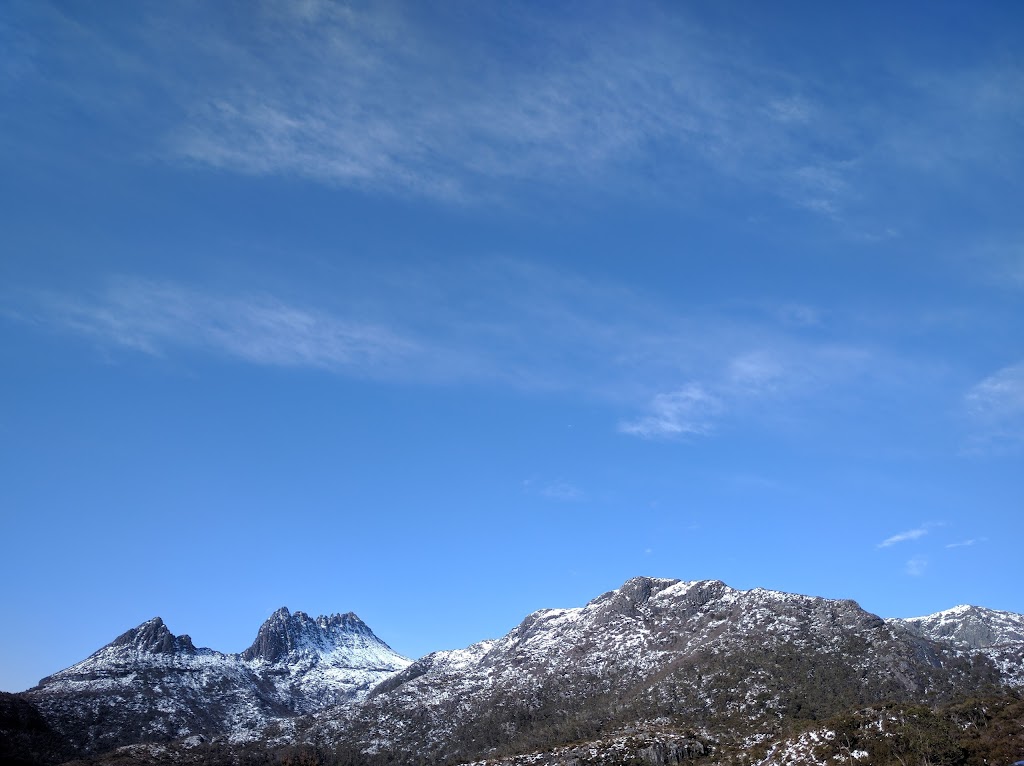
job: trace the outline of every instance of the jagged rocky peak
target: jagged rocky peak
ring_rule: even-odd
[[[592,600],[588,605],[608,604],[611,609],[631,611],[645,603],[654,595],[679,583],[679,580],[647,577],[634,577],[625,582],[621,587],[603,594]]]
[[[627,581],[619,588],[601,595],[589,602],[586,609],[609,619],[616,615],[635,616],[656,614],[667,608],[672,609],[675,613],[688,615],[731,590],[726,584],[718,580],[696,581],[646,577],[634,577]]]
[[[135,628],[128,630],[109,644],[107,648],[125,648],[153,654],[195,653],[195,649],[188,635],[176,636],[169,630],[160,617],[154,617]]]
[[[342,648],[350,648],[357,644],[384,644],[360,618],[353,613],[337,614],[313,618],[301,611],[291,612],[285,606],[273,613],[262,625],[253,644],[241,654],[245,661],[261,660],[272,663],[299,654],[323,654]]]

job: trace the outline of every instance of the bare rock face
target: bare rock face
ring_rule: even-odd
[[[174,636],[165,625],[160,617],[156,617],[126,632],[113,641],[108,647],[124,647],[138,652],[171,655],[178,653],[189,654],[195,654],[196,651],[188,635]]]
[[[309,634],[308,617],[300,611],[293,617],[287,608],[283,607],[273,613],[260,628],[253,644],[241,654],[245,661],[261,660],[267,662],[274,662],[286,657],[304,643],[305,634]]]

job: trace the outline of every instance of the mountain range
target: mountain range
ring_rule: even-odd
[[[128,631],[78,664],[43,679],[34,689],[0,698],[1,757],[42,765],[85,758],[91,763],[277,763],[300,757],[314,763],[380,764],[531,763],[758,763],[827,763],[824,752],[836,742],[836,717],[860,715],[859,736],[888,730],[883,721],[897,705],[941,712],[972,699],[1016,700],[1024,689],[1024,616],[966,605],[925,617],[883,620],[852,602],[763,590],[736,590],[718,581],[695,582],[639,577],[577,608],[534,611],[504,637],[411,660],[397,654],[352,613],[314,618],[282,608],[267,619],[250,648],[236,655],[195,647],[187,635],[174,636],[159,617]],[[862,760],[897,741],[890,736],[858,751]],[[1024,759],[1024,707],[1018,737]],[[907,726],[903,712],[887,727]]]
[[[41,680],[39,685],[22,696],[35,705],[49,724],[68,739],[75,751],[91,753],[141,741],[161,741],[192,736],[213,737],[224,733],[232,740],[251,739],[272,722],[314,712],[361,697],[385,677],[408,666],[411,662],[390,649],[353,613],[314,618],[282,607],[263,623],[253,644],[241,654],[227,654],[194,646],[188,635],[174,636],[158,616],[128,631],[81,662]]]

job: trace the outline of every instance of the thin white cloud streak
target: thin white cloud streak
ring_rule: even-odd
[[[929,530],[925,527],[919,527],[892,536],[879,543],[876,547],[881,548],[890,547],[897,544],[918,539],[928,534]]]
[[[420,381],[490,382],[531,391],[577,390],[600,399],[630,399],[637,395],[633,381],[660,375],[659,368],[676,366],[680,354],[702,363],[699,346],[691,343],[664,344],[650,330],[686,322],[651,310],[644,299],[623,288],[599,284],[572,274],[561,274],[530,264],[497,259],[488,263],[459,264],[457,282],[446,272],[362,274],[358,286],[318,307],[282,300],[266,293],[216,292],[181,283],[134,278],[117,278],[90,294],[33,294],[11,302],[7,315],[93,339],[103,345],[163,356],[182,350],[201,351],[257,364],[327,369],[340,374],[380,376]],[[636,353],[647,344],[659,347],[659,355],[638,359]]]
[[[984,542],[986,538],[973,538],[958,542],[946,544],[945,548],[952,549],[966,547],[972,547],[980,542]]]
[[[364,372],[382,371],[422,354],[417,343],[382,326],[358,321],[349,321],[325,312],[289,305],[269,297],[216,295],[173,283],[120,278],[92,299],[70,299],[65,296],[46,295],[41,301],[50,323],[108,344],[160,356],[178,347],[200,350],[263,365],[318,368]]]

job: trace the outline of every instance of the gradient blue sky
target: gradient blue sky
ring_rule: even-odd
[[[534,608],[577,605],[641,573],[854,599],[882,616],[915,616],[967,602],[1024,613],[1020,568],[1024,521],[1024,7],[1019,3],[598,3],[66,2],[12,0],[0,18],[0,545],[7,574],[0,585],[0,689],[23,690],[155,614],[200,645],[240,652],[274,608],[357,613],[396,650],[413,657],[503,634]]]

